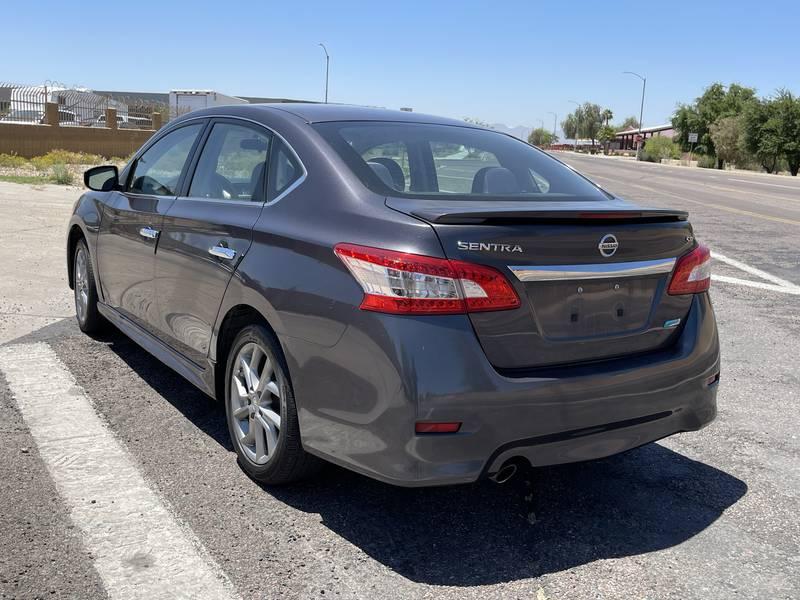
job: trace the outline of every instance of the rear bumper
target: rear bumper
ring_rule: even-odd
[[[666,437],[679,432],[700,430],[716,417],[716,394],[717,384],[712,384],[706,392],[694,395],[692,390],[686,390],[686,397],[697,396],[688,406],[680,406],[673,410],[602,425],[510,442],[498,448],[485,465],[485,474],[496,473],[506,461],[524,458],[533,466],[543,466],[590,460],[614,455]]]
[[[505,461],[521,457],[536,467],[606,457],[679,432],[699,429],[715,419],[717,384],[706,384],[720,370],[719,346],[713,309],[707,294],[695,296],[681,336],[668,351],[600,363],[537,372],[525,377],[506,377],[490,366],[466,318],[406,318],[387,315],[368,315],[383,320],[387,338],[382,343],[350,329],[330,352],[336,359],[338,397],[321,406],[308,401],[316,383],[296,385],[304,447],[334,462],[389,483],[408,487],[468,483],[497,471]],[[414,435],[414,421],[462,421],[459,433]],[[355,366],[347,363],[351,359],[370,362],[369,368],[354,375]]]

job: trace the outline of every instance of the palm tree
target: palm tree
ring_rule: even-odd
[[[601,114],[601,119],[605,121],[605,125],[609,127],[609,121],[614,117],[613,112],[609,109],[604,109]]]

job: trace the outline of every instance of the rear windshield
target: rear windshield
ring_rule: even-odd
[[[315,124],[315,128],[338,153],[367,187],[378,193],[393,196],[458,199],[491,197],[551,200],[607,200],[609,196],[593,184],[547,154],[521,141],[498,132],[450,125],[391,122],[328,122]]]

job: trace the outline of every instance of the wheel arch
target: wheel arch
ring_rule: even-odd
[[[282,345],[276,331],[267,318],[257,309],[250,304],[242,303],[230,307],[220,321],[214,345],[215,372],[214,383],[215,399],[220,400],[224,399],[225,373],[227,365],[227,358],[228,352],[238,332],[247,325],[257,324],[265,327],[276,339],[282,353],[284,352]]]
[[[70,228],[67,240],[67,262],[68,284],[70,289],[74,289],[74,254],[78,243],[82,238],[86,243],[87,239],[86,236],[81,227],[75,222]]]

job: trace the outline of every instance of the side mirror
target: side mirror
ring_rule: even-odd
[[[111,191],[119,188],[119,180],[118,167],[111,165],[105,165],[91,168],[84,172],[84,184],[91,190],[104,192]]]

